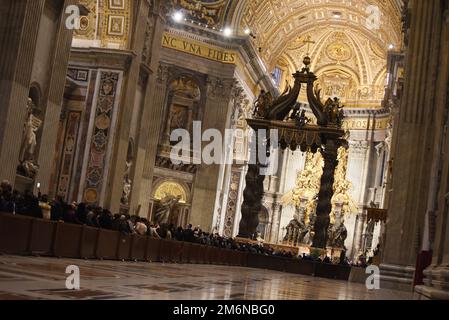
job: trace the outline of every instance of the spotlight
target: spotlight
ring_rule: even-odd
[[[184,20],[184,16],[182,12],[180,11],[178,11],[174,13],[172,17],[174,21],[179,23],[180,22],[183,20]]]
[[[230,37],[232,35],[233,31],[231,28],[227,27],[223,30],[223,32],[226,37]]]
[[[244,31],[244,32],[246,35],[250,35],[251,34],[251,30],[248,28],[247,27]]]
[[[390,44],[388,48],[390,49],[388,50],[392,50],[396,47],[392,44]]]

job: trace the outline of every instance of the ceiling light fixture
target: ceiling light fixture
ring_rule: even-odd
[[[172,17],[174,21],[178,23],[182,21],[183,19],[184,21],[184,14],[180,11],[176,11],[173,15]]]
[[[233,30],[231,28],[227,27],[223,30],[223,34],[227,37],[228,37],[232,36]]]

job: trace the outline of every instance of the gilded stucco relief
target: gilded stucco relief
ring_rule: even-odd
[[[92,42],[92,46],[108,47],[116,49],[127,49],[128,45],[131,22],[132,0],[79,0],[80,4],[84,5],[89,12],[88,15],[80,17],[80,29],[75,31],[74,39]]]

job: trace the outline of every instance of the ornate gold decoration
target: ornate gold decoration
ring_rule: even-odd
[[[305,220],[308,224],[310,215],[316,210],[316,198],[320,188],[321,178],[323,171],[324,160],[320,152],[314,154],[307,152],[306,157],[306,161],[304,170],[298,172],[295,188],[284,195],[281,200],[284,206],[292,206],[305,209]],[[338,158],[339,164],[335,172],[334,193],[332,201],[331,223],[334,223],[335,216],[336,204],[340,202],[342,216],[345,217],[358,211],[357,206],[350,194],[352,187],[352,183],[346,179],[348,159],[348,150],[342,147],[338,150]]]
[[[235,64],[237,61],[237,53],[233,51],[226,50],[193,40],[182,37],[167,32],[163,34],[162,44],[163,47],[186,53],[211,60],[219,62],[226,64]]]
[[[334,195],[332,199],[331,223],[334,223],[335,216],[335,212],[338,202],[341,206],[341,216],[345,217],[351,214],[359,212],[357,206],[355,202],[350,194],[350,191],[353,187],[352,183],[346,179],[348,160],[348,151],[346,148],[340,147],[338,151],[338,165],[335,172]]]
[[[80,30],[75,30],[74,39],[98,41],[101,47],[117,47],[120,49],[125,49],[128,47],[129,33],[131,26],[132,0],[79,0],[80,4],[84,5],[89,10],[89,15],[80,17]],[[98,7],[99,12],[96,11]]]
[[[179,9],[183,9],[186,13],[187,18],[196,21],[196,22],[206,24],[210,27],[216,27],[220,25],[223,20],[225,12],[226,7],[228,4],[228,0],[211,0],[207,1],[187,0],[172,0],[175,8]]]
[[[179,203],[187,203],[187,196],[186,192],[182,186],[178,183],[177,182],[167,181],[169,182],[165,182],[158,186],[154,194],[154,199],[157,200],[162,200],[168,198],[166,197],[179,198]]]
[[[171,83],[170,87],[170,91],[175,95],[186,98],[195,100],[199,100],[201,94],[200,89],[196,81],[191,78],[184,76],[183,76],[176,79]]]
[[[290,206],[299,207],[304,206],[306,211],[305,214],[305,221],[308,222],[310,214],[313,213],[316,207],[316,200],[320,187],[320,182],[323,171],[324,160],[321,153],[312,154],[311,152],[307,152],[306,157],[306,161],[304,170],[298,172],[295,188],[284,195],[281,200],[284,206]]]
[[[342,43],[332,43],[327,47],[326,52],[329,57],[330,58],[339,62],[341,62],[346,61],[350,59],[352,55],[352,51],[348,44]]]

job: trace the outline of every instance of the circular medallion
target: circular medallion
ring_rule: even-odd
[[[84,16],[80,17],[80,30],[82,31],[86,31],[89,27],[90,21],[89,23],[89,18],[87,16]]]
[[[338,61],[345,61],[349,60],[352,56],[352,51],[350,47],[346,44],[341,42],[336,42],[338,43],[333,43],[328,46],[326,50],[326,52],[329,58]]]
[[[98,198],[98,194],[96,190],[94,189],[87,189],[85,192],[85,193],[84,197],[87,203],[94,203],[96,202]]]
[[[101,130],[105,130],[109,128],[110,126],[110,119],[107,115],[103,114],[100,114],[96,119],[95,123],[97,128]]]

